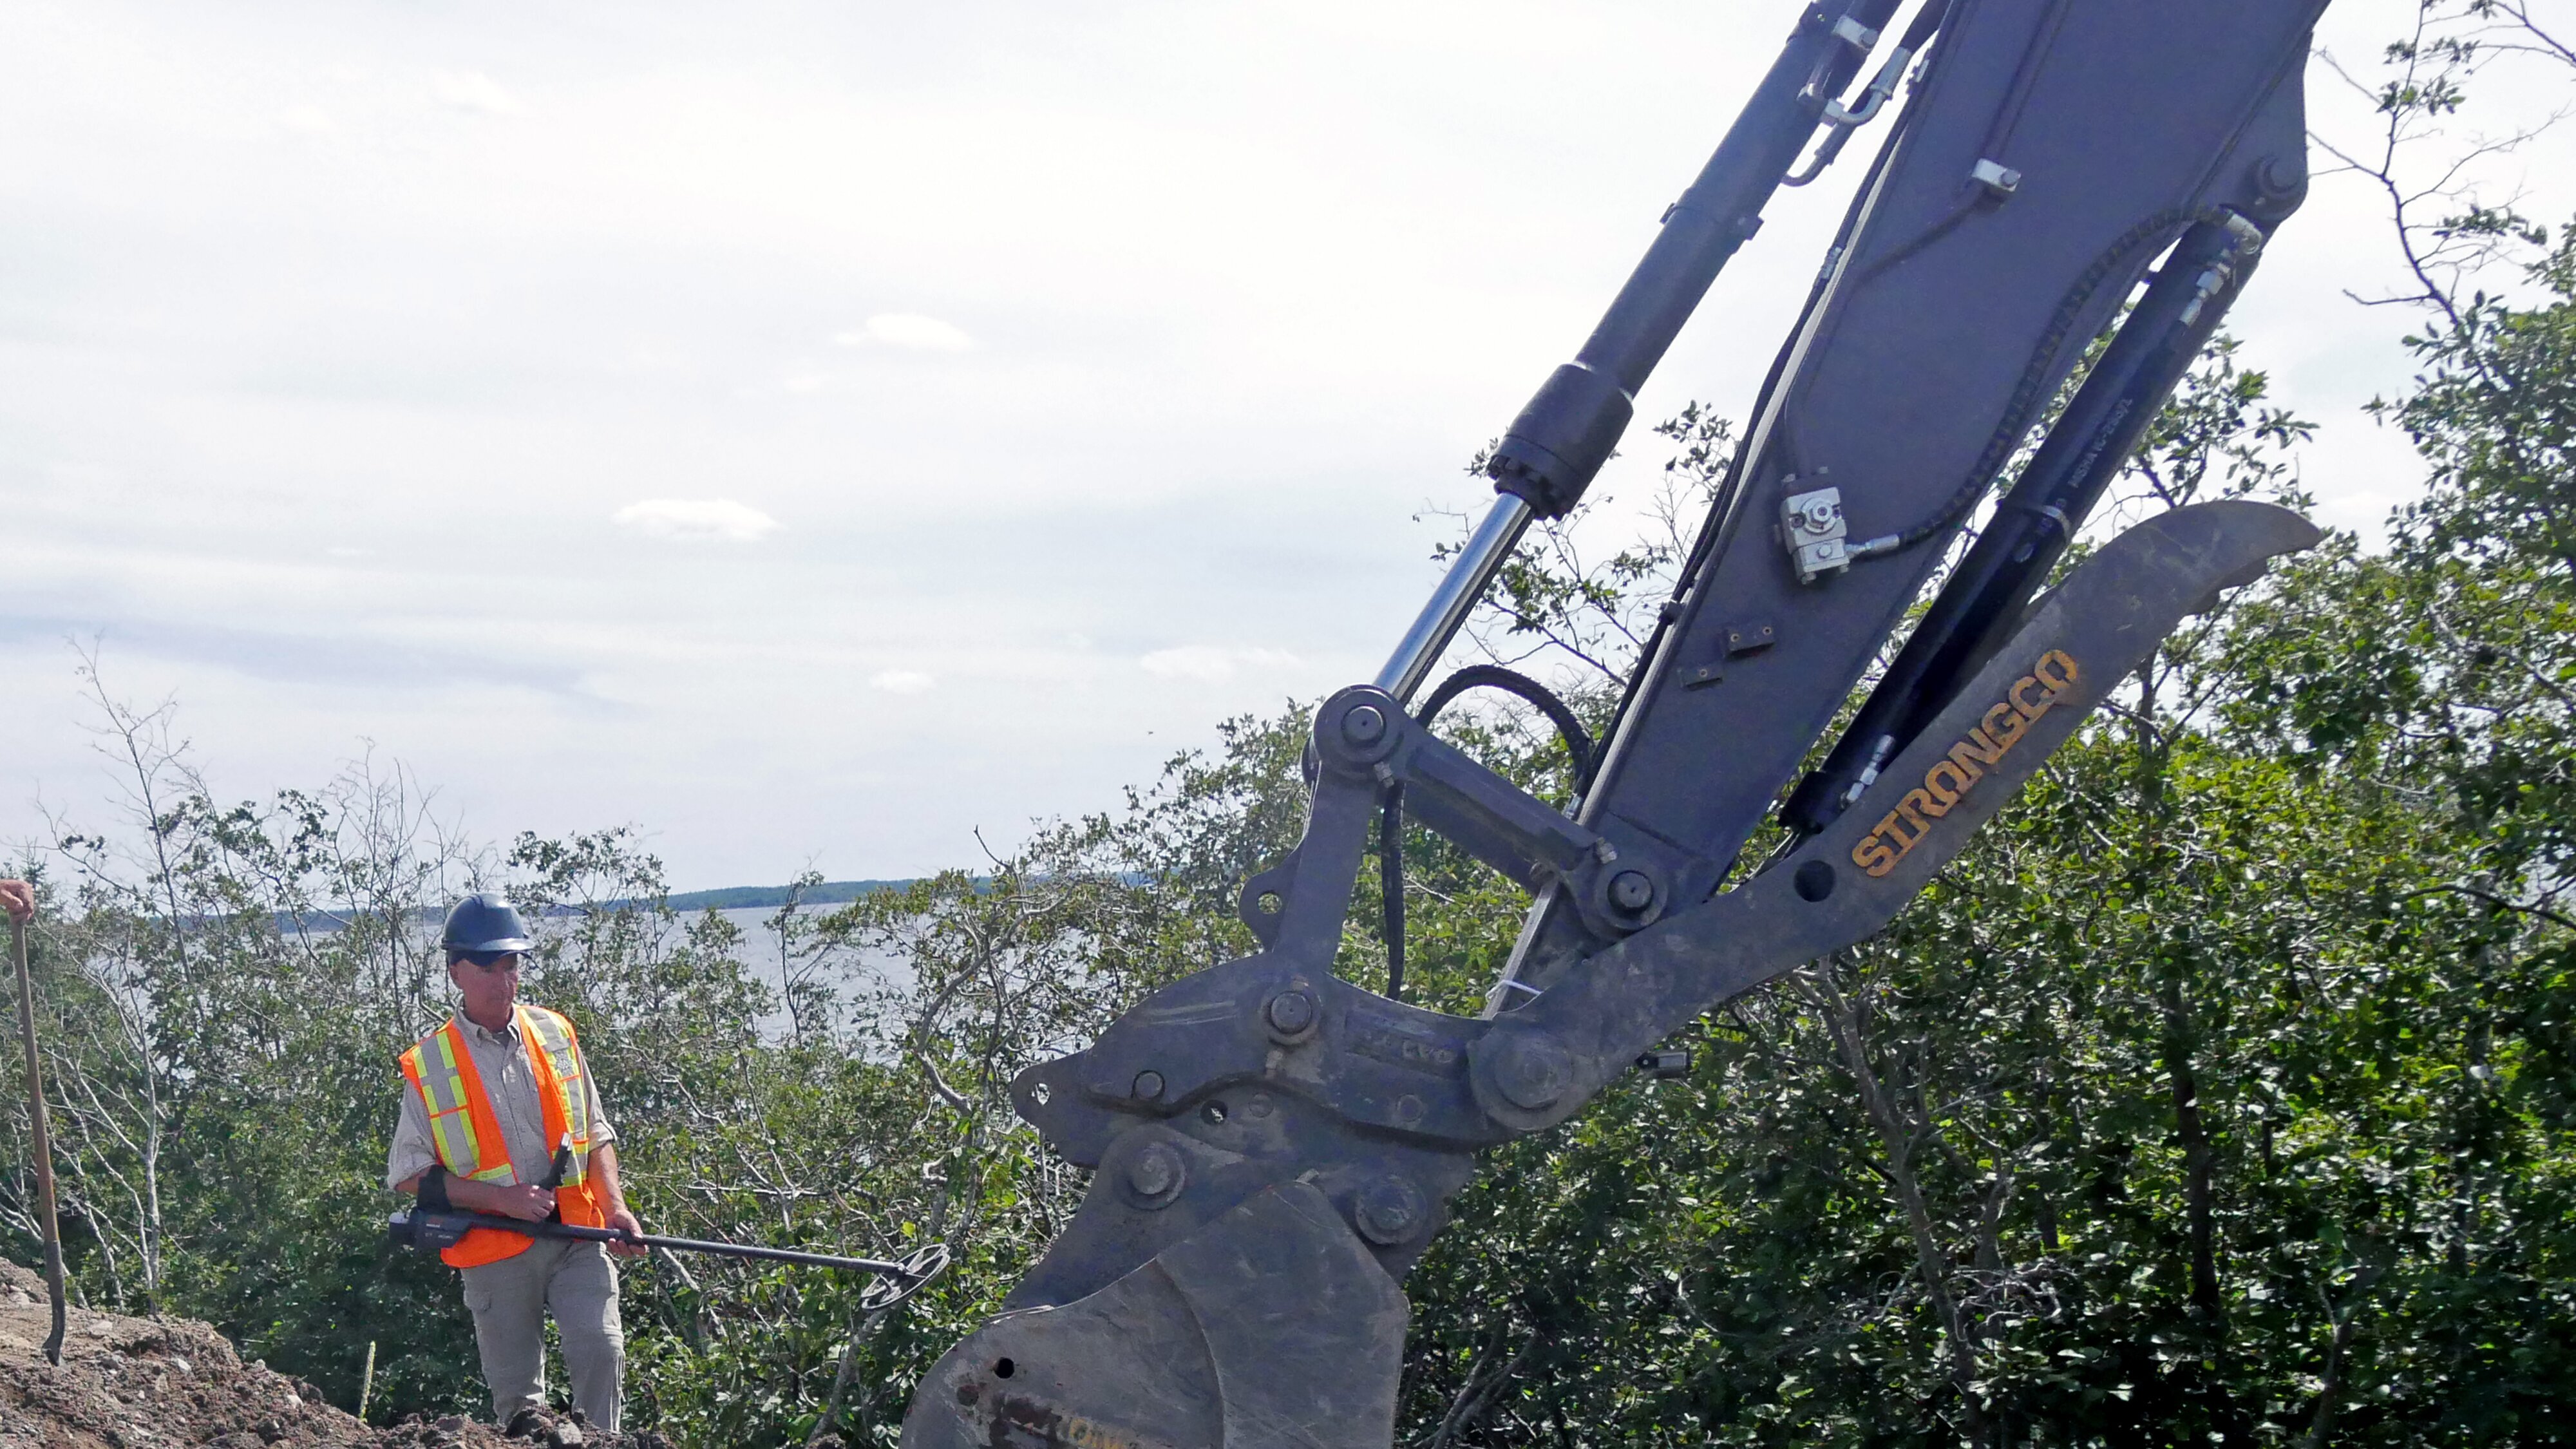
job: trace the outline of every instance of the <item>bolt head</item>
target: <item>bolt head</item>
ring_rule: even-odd
[[[1160,1073],[1149,1069],[1138,1073],[1132,1084],[1131,1091],[1133,1097],[1140,1100],[1155,1100],[1161,1097],[1165,1089],[1165,1081]]]
[[[1630,912],[1642,911],[1653,902],[1654,894],[1651,881],[1641,872],[1631,870],[1620,872],[1613,876],[1608,885],[1608,893],[1611,903],[1620,910]]]
[[[1154,1142],[1146,1146],[1129,1165],[1127,1175],[1129,1186],[1140,1199],[1167,1200],[1176,1193],[1186,1180],[1186,1165],[1177,1150],[1165,1142]],[[1148,1204],[1160,1207],[1160,1200]]]
[[[1516,1035],[1504,1043],[1497,1056],[1493,1074],[1495,1086],[1508,1103],[1525,1111],[1542,1111],[1555,1104],[1570,1086],[1574,1067],[1569,1052],[1552,1040],[1534,1035]]]
[[[1266,1008],[1266,1019],[1272,1030],[1284,1036],[1299,1036],[1311,1028],[1316,1020],[1317,1006],[1314,997],[1300,989],[1282,992],[1270,999]]]
[[[1407,1178],[1396,1174],[1378,1179],[1362,1190],[1355,1204],[1354,1219],[1362,1235],[1382,1246],[1392,1246],[1417,1236],[1428,1218],[1428,1204],[1419,1189]]]
[[[1345,739],[1356,745],[1365,746],[1374,744],[1385,735],[1387,722],[1383,714],[1374,706],[1361,704],[1348,711],[1343,718],[1342,729]]]

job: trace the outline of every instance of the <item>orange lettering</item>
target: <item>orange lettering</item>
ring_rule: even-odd
[[[2015,682],[2008,691],[2008,697],[2014,709],[2027,721],[2034,721],[2051,707],[2053,700],[2044,694],[2035,704],[2027,701],[2023,698],[2025,691],[2039,688],[2036,677],[2026,675]]]
[[[2051,651],[2034,666],[2033,674],[2052,696],[2062,695],[2080,676],[2080,670],[2072,657],[2061,651]],[[2057,673],[2057,677],[2052,677],[2052,667]]]
[[[1912,823],[1919,828],[1910,834],[1905,830],[1905,822],[1898,811],[1892,810],[1876,825],[1874,833],[1888,838],[1892,841],[1899,856],[1909,851],[1921,837],[1923,822],[1916,818]]]
[[[1978,765],[1993,765],[2001,759],[2006,747],[1996,743],[1983,728],[1973,729],[1949,750],[1948,758],[1966,771],[1969,779],[1973,780],[1983,775]]]
[[[1852,862],[1872,877],[1883,877],[1898,861],[1900,854],[1874,833],[1865,837],[1854,846],[1851,855]]]

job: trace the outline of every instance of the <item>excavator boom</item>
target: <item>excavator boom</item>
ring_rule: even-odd
[[[1832,0],[1802,9],[1778,58],[1576,357],[1549,377],[1492,454],[1498,499],[1375,681],[1338,692],[1316,713],[1311,808],[1301,844],[1245,885],[1240,913],[1262,949],[1156,991],[1082,1051],[1028,1069],[1013,1104],[1068,1160],[1097,1170],[1085,1204],[993,1320],[944,1356],[916,1390],[906,1446],[1385,1446],[1392,1440],[1408,1310],[1400,1286],[1487,1148],[1562,1124],[1663,1039],[1721,1002],[1882,929],[2183,619],[2317,533],[2289,512],[2245,501],[2177,508],[2120,534],[2032,599],[2306,191],[2301,75],[2320,0],[1917,0]],[[1781,344],[1744,440],[1569,816],[1434,737],[1408,708],[1525,528],[1572,510],[1625,431],[1636,393],[1779,188],[1810,183],[1873,121],[1885,130],[1793,333]],[[1518,947],[1479,1018],[1425,1011],[1336,978],[1330,970],[1369,839],[1395,805],[1533,893]],[[1839,735],[1826,733],[1944,559],[1943,584]],[[1727,889],[1741,851],[1776,808],[1783,841],[1760,870]]]

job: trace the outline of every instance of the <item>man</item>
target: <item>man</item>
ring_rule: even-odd
[[[446,919],[443,940],[460,1004],[452,1018],[401,1056],[403,1110],[388,1154],[387,1187],[421,1195],[422,1202],[522,1219],[643,1232],[623,1197],[613,1140],[571,1025],[560,1014],[516,1001],[520,963],[533,944],[515,907],[499,894],[484,891],[459,902]],[[460,1270],[498,1425],[543,1404],[543,1319],[552,1310],[577,1409],[599,1430],[617,1432],[622,1402],[623,1339],[614,1268],[598,1243],[532,1238],[494,1229],[475,1229],[441,1256]],[[557,1150],[571,1146],[560,1187],[547,1186]],[[623,1256],[642,1256],[641,1244],[611,1249]]]

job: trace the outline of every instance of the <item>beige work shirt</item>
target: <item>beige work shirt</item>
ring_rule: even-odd
[[[501,1033],[490,1032],[456,1012],[451,1017],[459,1026],[498,1121],[517,1184],[542,1182],[549,1171],[555,1145],[546,1140],[542,1107],[527,1046],[522,1041],[515,1016]],[[425,1103],[399,1071],[401,1114],[389,1148],[386,1185],[391,1190],[438,1163]],[[585,1060],[583,1077],[593,1150],[617,1137],[605,1116]]]

